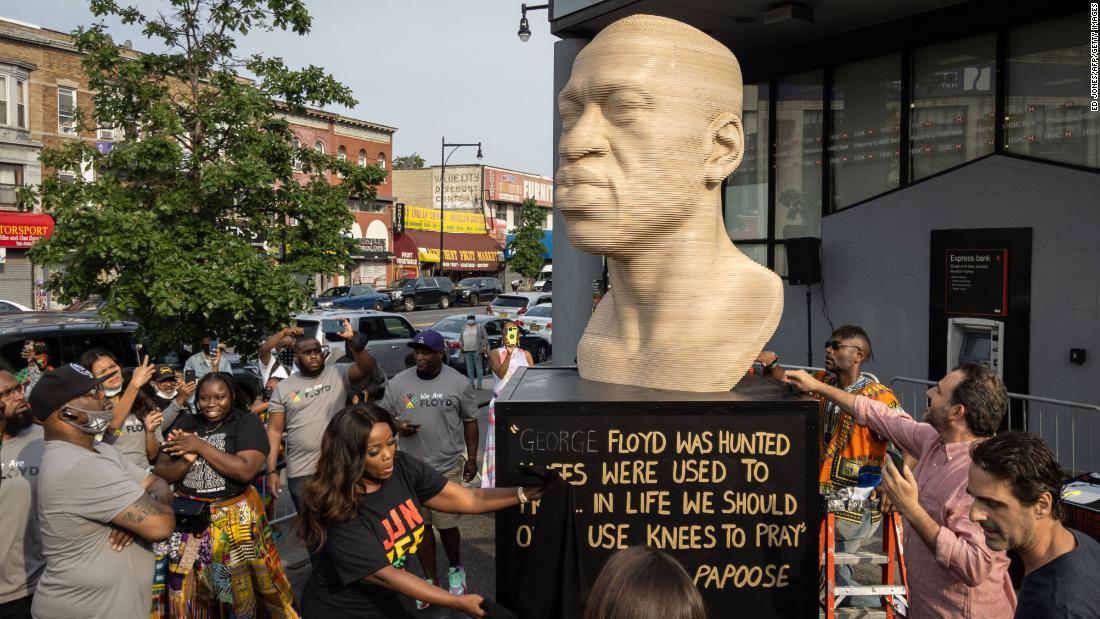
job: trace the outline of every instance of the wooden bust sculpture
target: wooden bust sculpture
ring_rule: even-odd
[[[558,97],[562,128],[555,204],[565,218],[570,242],[581,251],[607,256],[612,291],[600,302],[580,341],[577,360],[581,376],[589,380],[681,391],[713,392],[730,390],[744,375],[775,330],[782,312],[783,290],[779,276],[743,255],[731,242],[724,227],[721,205],[722,182],[738,167],[744,151],[741,69],[729,49],[695,28],[670,19],[637,14],[620,20],[601,31],[576,59],[570,80]]]

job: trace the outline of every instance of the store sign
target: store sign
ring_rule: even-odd
[[[386,239],[378,238],[361,238],[357,240],[359,249],[368,252],[387,252]]]
[[[1005,316],[1008,312],[1007,283],[1008,269],[1008,249],[948,249],[945,258],[946,277],[945,286],[945,313],[994,316]]]
[[[51,216],[44,214],[6,212],[0,214],[0,247],[21,248],[30,248],[39,238],[50,238],[54,227],[54,221]]]
[[[448,233],[485,234],[486,230],[485,217],[479,213],[467,213],[446,211],[444,221],[444,231]],[[440,226],[439,219],[440,214],[438,209],[431,209],[411,206],[406,208],[405,224],[408,229],[415,230],[438,231]]]
[[[470,166],[448,166],[443,181],[443,188],[446,210],[480,210],[482,201],[482,179],[481,166],[477,165]],[[433,168],[433,183],[432,187],[433,205],[438,210],[440,203],[440,168]]]
[[[394,209],[393,230],[395,234],[400,234],[404,232],[406,228],[406,204],[399,202],[395,204]]]
[[[534,198],[539,206],[550,207],[553,203],[553,178],[529,175],[486,167],[485,171],[486,187],[490,200],[501,202],[521,203],[528,198]]]

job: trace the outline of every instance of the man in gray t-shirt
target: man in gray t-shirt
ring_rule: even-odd
[[[66,617],[103,618],[147,616],[150,611],[154,562],[148,542],[167,540],[175,526],[171,492],[164,481],[125,461],[115,448],[94,441],[94,436],[107,428],[112,419],[98,382],[85,368],[67,364],[43,376],[30,398],[31,411],[44,428],[45,447],[38,484],[38,509],[46,567],[38,583],[31,611],[36,618]]]
[[[345,405],[351,388],[364,380],[377,370],[377,365],[366,349],[368,341],[364,334],[355,334],[350,322],[344,319],[344,333],[334,335],[348,342],[347,347],[355,362],[350,365],[326,366],[320,342],[315,338],[302,338],[296,341],[295,348],[296,364],[300,372],[282,380],[273,392],[269,402],[267,431],[271,447],[267,462],[268,472],[267,483],[277,497],[281,490],[277,462],[283,431],[287,436],[286,460],[288,485],[294,505],[300,509],[304,481],[315,472],[320,455],[322,437],[331,418]]]
[[[475,390],[465,377],[444,363],[445,345],[442,336],[433,330],[419,333],[409,345],[414,350],[416,365],[398,374],[389,381],[380,406],[395,416],[400,434],[399,449],[420,460],[452,481],[472,481],[478,470],[476,458],[479,439]],[[461,539],[456,515],[433,511],[425,507],[422,511],[429,530],[424,538],[419,556],[426,576],[434,582],[437,574],[435,543],[431,528],[438,529],[450,565],[447,587],[453,595],[466,594],[466,577],[460,561]]]
[[[38,581],[45,564],[41,548],[41,538],[37,504],[38,483],[44,447],[43,429],[35,424],[29,406],[23,397],[22,386],[9,371],[0,371],[0,401],[3,405],[5,421],[0,448],[0,548],[0,617],[27,616]]]

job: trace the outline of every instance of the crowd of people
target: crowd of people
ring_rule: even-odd
[[[345,320],[341,334],[350,364],[334,363],[319,341],[293,326],[272,334],[259,353],[262,393],[248,400],[214,338],[206,337],[181,371],[144,359],[128,371],[110,350],[84,350],[79,362],[52,368],[30,341],[24,356],[31,371],[0,374],[0,422],[0,619],[71,617],[415,617],[412,608],[449,607],[473,617],[511,617],[508,611],[468,589],[461,557],[460,517],[509,508],[541,497],[542,487],[495,488],[495,396],[489,407],[489,431],[479,467],[478,371],[464,376],[446,363],[446,342],[438,332],[417,333],[404,371],[387,379],[367,349],[367,338]],[[953,369],[929,390],[925,421],[914,421],[890,390],[861,372],[872,353],[870,337],[858,326],[843,326],[826,342],[825,371],[785,370],[774,353],[762,352],[761,371],[819,399],[820,492],[826,497],[871,484],[875,500],[845,504],[836,514],[837,551],[854,552],[872,540],[886,511],[897,510],[907,523],[904,556],[909,575],[908,617],[1100,617],[1100,543],[1061,524],[1063,470],[1040,438],[1024,432],[998,432],[1008,404],[1005,386],[990,369],[970,364]],[[690,577],[671,556],[656,550],[633,547],[610,558],[591,590],[583,613],[586,619],[707,617],[705,605]],[[296,599],[279,556],[269,518],[270,502],[284,491],[280,470],[285,466],[288,493],[298,512],[297,531],[310,553],[312,570],[300,599]],[[476,320],[469,320],[462,341],[468,368],[487,359],[498,395],[515,371],[534,362],[519,345],[518,326],[507,321],[501,346],[493,351]],[[877,608],[883,596],[849,596],[843,603]],[[837,585],[856,585],[852,573],[837,571]],[[417,554],[423,578],[405,569]],[[437,534],[445,556],[444,573],[438,563]]]

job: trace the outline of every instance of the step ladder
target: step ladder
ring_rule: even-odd
[[[907,573],[904,559],[903,532],[900,513],[894,512],[883,514],[881,528],[883,539],[883,555],[862,550],[852,553],[836,552],[835,513],[829,512],[823,520],[819,540],[819,567],[825,571],[825,589],[819,616],[828,619],[875,619],[879,618],[894,619],[907,605]],[[881,583],[863,586],[836,586],[836,565],[881,564],[882,574]],[[854,607],[837,608],[838,604],[847,596],[878,596],[884,598],[883,609],[870,609]],[[895,560],[900,566],[900,584],[895,581]]]

